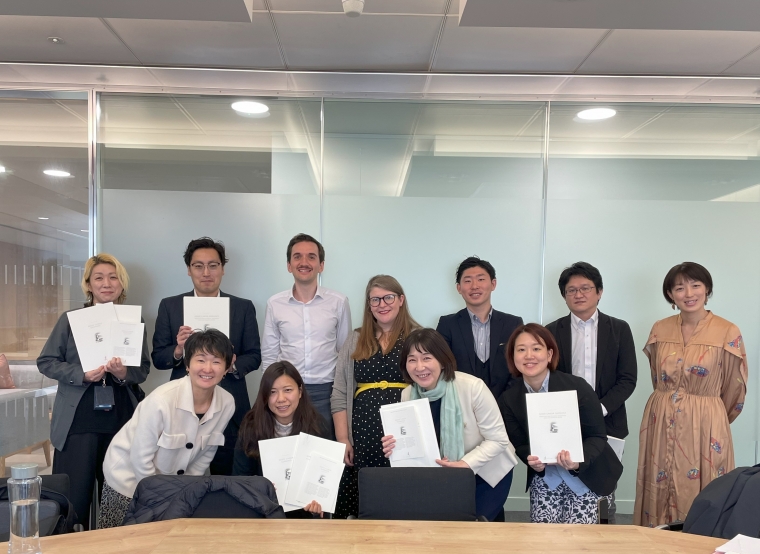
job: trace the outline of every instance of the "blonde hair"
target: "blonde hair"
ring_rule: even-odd
[[[370,289],[377,288],[388,290],[400,297],[404,296],[404,301],[388,335],[387,349],[384,349],[383,354],[387,354],[394,346],[399,337],[407,338],[411,331],[421,326],[411,317],[403,289],[399,283],[394,277],[387,275],[376,275],[369,280],[365,293],[365,305],[362,325],[360,329],[356,348],[351,357],[355,360],[365,360],[376,354],[380,346],[377,335],[383,333],[371,311],[369,301]]]
[[[88,288],[92,272],[95,267],[100,264],[107,264],[111,265],[115,268],[118,279],[123,289],[120,295],[114,302],[117,304],[123,304],[125,300],[129,284],[129,278],[126,270],[116,257],[106,253],[103,253],[90,257],[85,264],[81,285],[82,290],[86,297],[88,306],[93,304],[93,294]]]

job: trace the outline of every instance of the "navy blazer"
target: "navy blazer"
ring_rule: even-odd
[[[221,387],[233,395],[236,407],[232,420],[236,425],[228,425],[224,435],[236,436],[238,427],[244,415],[251,407],[244,376],[257,369],[261,362],[260,339],[255,309],[251,301],[221,292],[221,297],[230,297],[230,337],[236,356],[236,374],[228,373],[221,382]],[[153,350],[151,354],[154,366],[160,370],[172,370],[171,380],[182,378],[186,375],[184,360],[174,360],[174,350],[177,344],[177,334],[184,321],[183,298],[187,296],[194,296],[194,290],[183,294],[162,299],[159,306],[153,338]]]
[[[494,309],[491,316],[490,350],[488,361],[488,374],[483,376],[479,370],[481,363],[476,354],[471,320],[468,310],[465,308],[454,314],[442,316],[439,320],[437,330],[445,339],[451,348],[457,363],[457,370],[481,378],[488,386],[496,399],[510,386],[511,375],[508,369],[505,356],[505,347],[513,331],[519,326],[523,324],[522,318],[506,313],[498,311]]]
[[[597,343],[596,383],[594,388],[600,401],[604,406],[608,413],[605,419],[607,434],[617,438],[623,439],[629,434],[625,402],[633,393],[637,379],[637,362],[634,341],[629,325],[624,321],[599,312]],[[562,372],[572,374],[572,335],[570,314],[551,323],[546,326],[555,338],[559,348],[559,364],[557,369]]]
[[[600,403],[590,385],[582,378],[557,371],[552,371],[549,378],[548,392],[577,390],[584,457],[584,462],[579,463],[578,477],[591,491],[601,496],[612,494],[623,471],[623,466],[609,445]],[[518,456],[528,467],[526,486],[527,491],[534,476],[544,474],[535,472],[527,463],[527,456],[531,455],[525,396],[528,392],[522,377],[515,380],[514,385],[500,396],[498,403],[509,436]]]

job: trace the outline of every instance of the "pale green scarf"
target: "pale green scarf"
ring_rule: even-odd
[[[463,422],[461,407],[455,385],[455,381],[445,381],[440,377],[435,388],[425,391],[414,382],[411,387],[411,400],[426,398],[431,402],[441,399],[440,429],[441,455],[452,461],[460,461],[464,455]]]

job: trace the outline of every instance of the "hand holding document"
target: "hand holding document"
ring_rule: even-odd
[[[391,467],[440,467],[435,460],[441,458],[428,399],[424,398],[416,400],[380,406],[380,413],[384,435],[393,435],[396,443],[390,458]]]
[[[183,298],[183,324],[190,327],[195,331],[204,331],[210,328],[216,329],[224,333],[228,338],[230,335],[230,301],[229,297],[199,297],[187,296]]]
[[[120,357],[124,366],[139,366],[141,362],[142,344],[144,324],[140,322],[141,306],[114,305],[112,302],[69,312],[68,318],[83,370],[87,372],[96,369],[105,364],[114,357]]]
[[[287,483],[284,500],[283,507],[292,505],[301,508],[315,500],[320,504],[324,512],[334,513],[338,494],[338,487],[344,466],[343,459],[345,451],[345,444],[302,433],[297,436],[296,446],[292,461],[290,477]]]
[[[539,457],[540,461],[546,464],[558,464],[557,456],[560,451],[567,449],[573,462],[584,462],[584,457],[577,395],[577,391],[564,391],[530,394],[525,395],[528,419],[531,454]]]
[[[299,509],[298,505],[285,504],[285,496],[291,476],[291,469],[296,447],[298,440],[298,435],[259,441],[259,449],[263,476],[274,484],[279,504],[283,507],[286,512]]]

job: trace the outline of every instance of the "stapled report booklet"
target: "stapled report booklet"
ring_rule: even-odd
[[[440,452],[428,399],[424,398],[416,400],[385,405],[380,407],[380,413],[384,435],[392,435],[397,442],[390,458],[391,467],[440,467],[435,460],[440,458]]]

